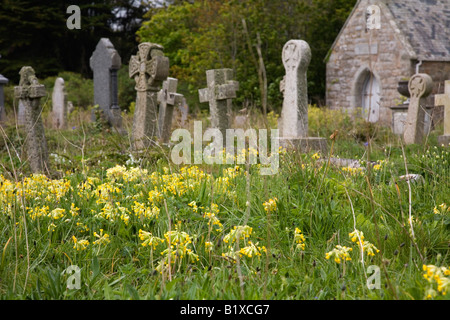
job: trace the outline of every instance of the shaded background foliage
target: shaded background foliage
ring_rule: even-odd
[[[73,2],[66,0],[48,2],[44,0],[2,0],[0,11],[0,72],[14,83],[18,82],[20,68],[25,65],[33,66],[39,78],[55,76],[64,71],[79,73],[83,78],[93,78],[89,65],[89,59],[101,37],[109,37],[122,58],[123,68],[119,75],[120,90],[119,95],[121,107],[126,109],[134,99],[132,79],[128,79],[128,62],[131,55],[136,53],[138,42],[148,41],[161,44],[170,60],[170,75],[179,79],[179,91],[187,97],[188,104],[195,109],[199,106],[197,90],[206,86],[205,70],[216,68],[233,68],[240,83],[236,104],[243,107],[260,108],[263,104],[264,79],[267,87],[267,109],[277,111],[281,108],[282,96],[279,90],[279,84],[285,73],[281,58],[282,47],[289,39],[303,39],[311,45],[312,59],[308,72],[309,92],[310,103],[324,105],[325,89],[325,59],[328,51],[357,0],[286,0],[282,1],[260,0],[139,1],[133,0],[81,0]],[[70,4],[79,5],[81,10],[81,30],[70,30],[65,26],[68,15],[65,11]],[[264,62],[265,80],[263,76],[260,59]],[[205,103],[202,108],[209,107]]]

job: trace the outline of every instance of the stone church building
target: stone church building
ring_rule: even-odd
[[[444,93],[444,80],[450,80],[450,0],[359,0],[354,8],[331,48],[326,60],[327,66],[326,76],[327,88],[326,95],[327,105],[331,108],[345,108],[350,111],[361,112],[369,121],[389,125],[392,119],[391,107],[399,104],[406,99],[397,90],[399,81],[408,79],[417,72],[430,74],[434,83],[433,93],[426,99],[426,104],[431,107],[434,103],[434,94]]]

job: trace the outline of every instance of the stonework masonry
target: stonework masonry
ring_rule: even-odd
[[[415,43],[409,38],[410,34],[401,29],[404,24],[395,17],[390,8],[407,12],[403,7],[405,2],[393,0],[359,0],[332,47],[326,61],[327,65],[327,85],[326,96],[327,104],[331,109],[342,108],[354,112],[362,112],[364,89],[364,84],[370,75],[375,78],[379,85],[379,117],[378,122],[384,125],[390,125],[392,116],[389,107],[399,104],[403,97],[397,91],[398,81],[407,80],[416,73],[416,65],[423,59],[420,50],[414,47]],[[433,61],[422,60],[418,72],[429,74],[433,80],[433,92],[425,101],[433,106],[434,94],[443,92],[444,80],[450,79],[450,56],[432,57]],[[374,4],[380,8],[380,29],[371,29],[367,27],[368,7]],[[431,10],[424,5],[417,10]],[[414,0],[420,5],[422,0]]]

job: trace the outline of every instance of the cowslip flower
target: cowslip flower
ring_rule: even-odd
[[[94,240],[94,245],[100,245],[104,244],[105,245],[109,243],[110,242],[109,235],[105,233],[103,233],[103,229],[100,229],[100,234],[99,234],[96,232],[94,232],[94,236],[98,238],[95,242]]]
[[[139,237],[143,242],[141,245],[144,247],[148,246],[152,246],[154,248],[161,243],[165,242],[164,241],[164,240],[158,237],[153,236],[150,232],[145,231],[141,229],[139,229]]]
[[[258,247],[258,245],[259,243],[254,244],[252,241],[248,241],[248,246],[245,247],[240,249],[239,254],[240,252],[240,256],[245,255],[250,258],[256,256],[261,256],[261,252],[266,252],[266,248],[264,246],[262,247]]]
[[[277,207],[277,203],[278,199],[276,197],[274,198],[269,200],[263,203],[264,209],[267,212],[265,213],[270,213],[276,211]]]
[[[65,212],[65,209],[59,208],[57,208],[53,210],[47,215],[50,217],[55,220],[59,219],[63,217]]]
[[[305,250],[305,238],[303,234],[302,234],[300,229],[299,228],[295,228],[294,235],[294,242],[297,244],[296,247],[297,250],[301,250],[301,251]]]
[[[325,254],[326,259],[328,260],[333,257],[334,257],[334,261],[339,264],[340,264],[342,260],[345,261],[350,261],[351,259],[349,255],[349,252],[352,251],[352,248],[349,248],[345,246],[336,245],[336,248],[329,252]]]
[[[87,240],[79,240],[74,236],[73,235],[72,239],[74,243],[74,247],[72,247],[78,251],[81,251],[86,249],[89,244],[89,241]]]

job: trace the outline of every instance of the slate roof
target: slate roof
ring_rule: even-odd
[[[450,0],[385,0],[385,4],[390,10],[396,21],[398,28],[401,29],[415,51],[419,60],[432,61],[450,61]]]

